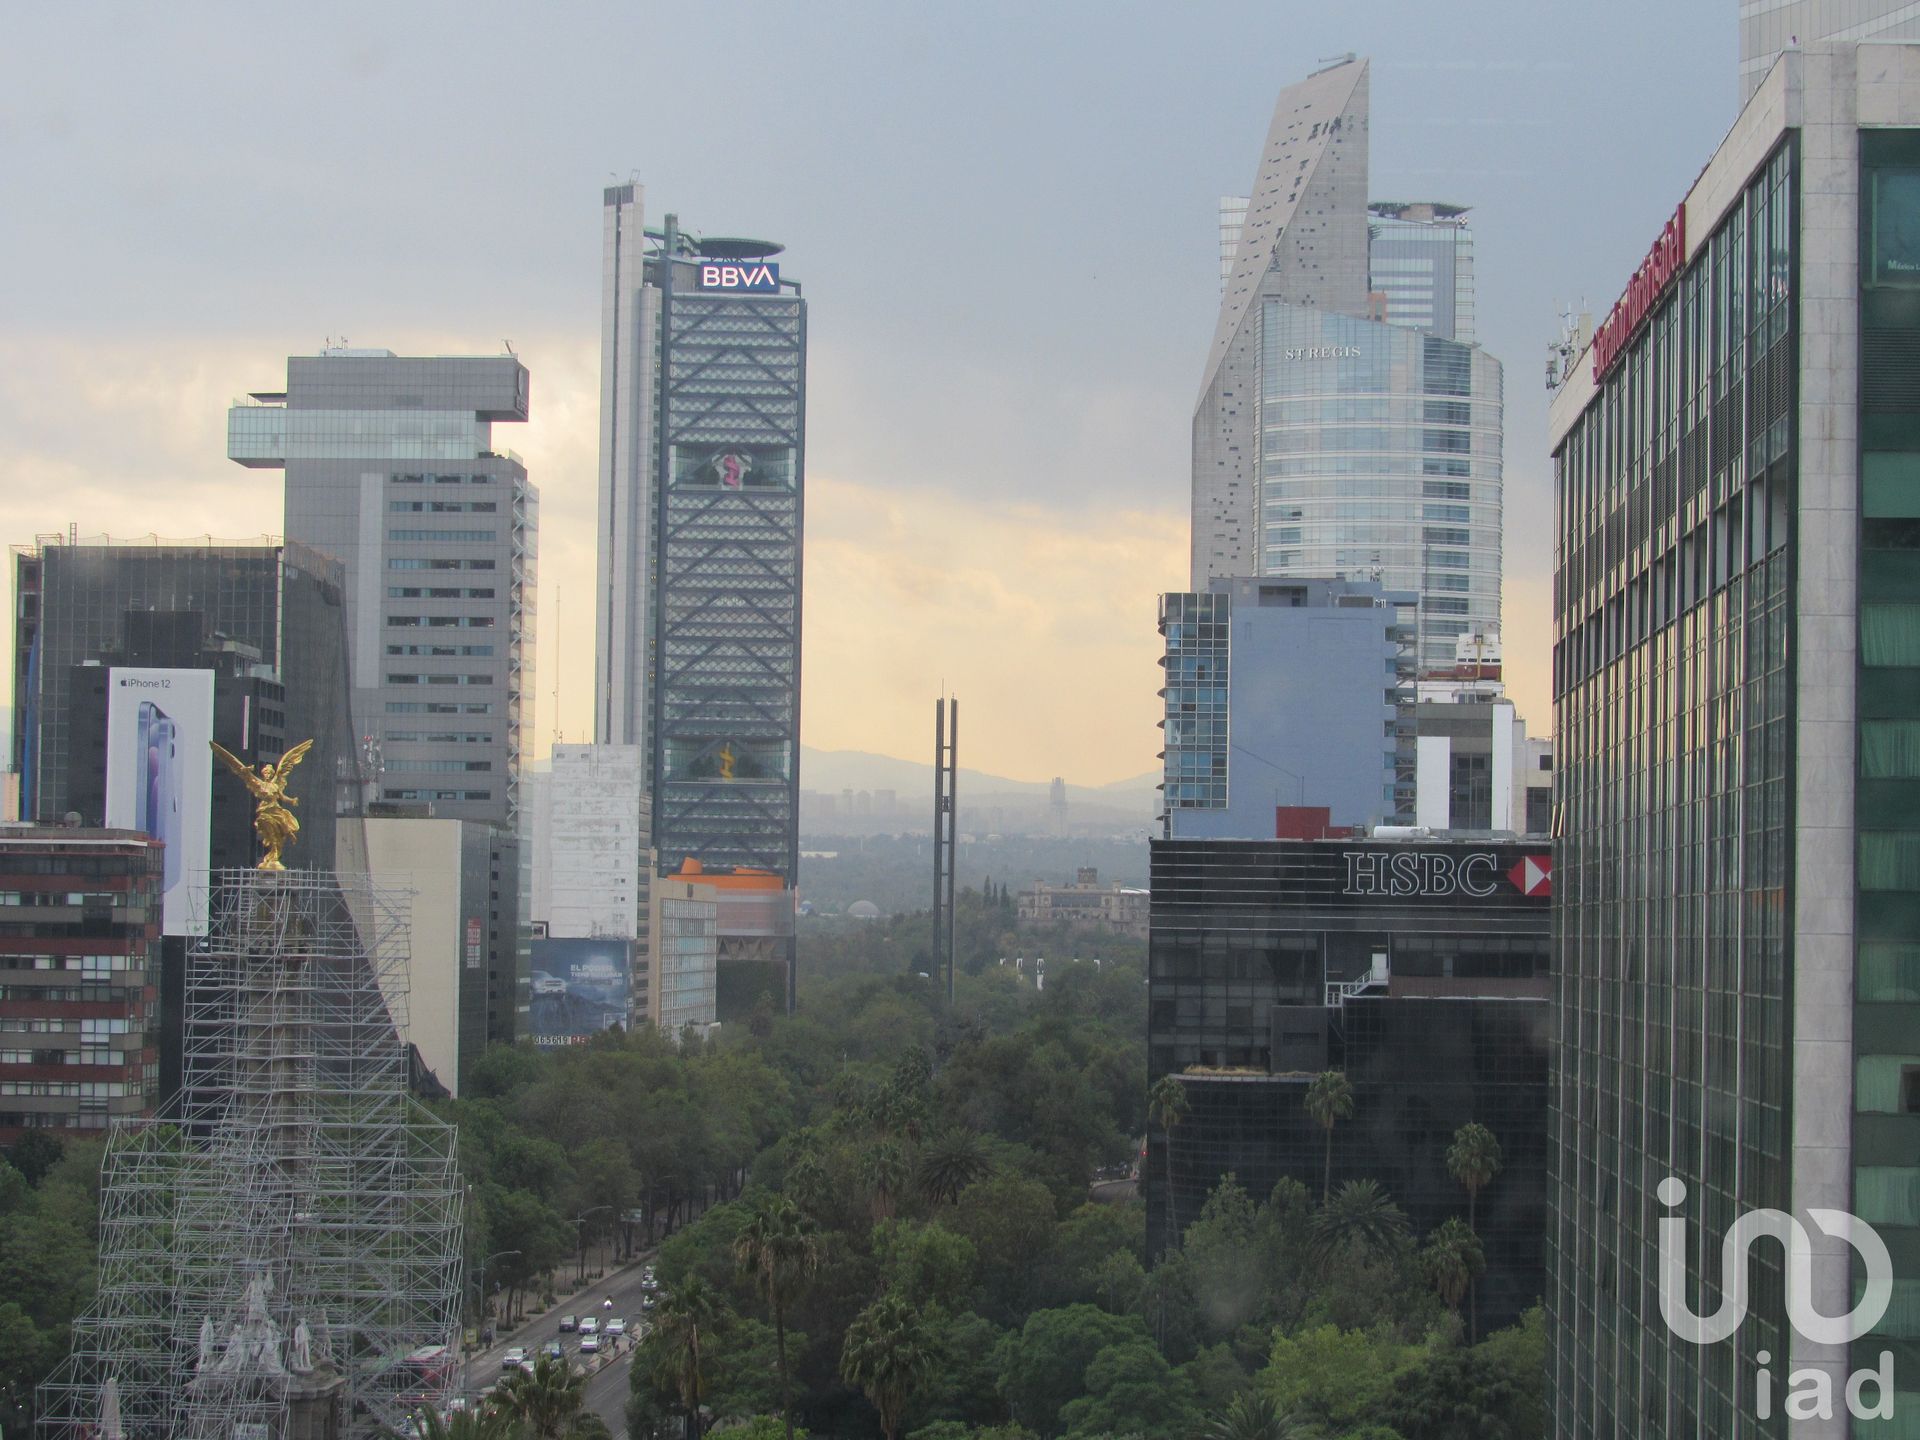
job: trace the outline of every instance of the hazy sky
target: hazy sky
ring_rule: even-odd
[[[1157,745],[1156,594],[1186,585],[1189,423],[1218,300],[1216,198],[1248,187],[1277,91],[1345,50],[1372,56],[1372,195],[1473,206],[1481,341],[1507,364],[1506,639],[1514,688],[1535,732],[1547,731],[1551,506],[1544,436],[1543,348],[1566,301],[1605,309],[1735,115],[1735,0],[1202,4],[368,5],[10,5],[0,74],[0,540],[23,544],[41,532],[241,536],[279,531],[281,477],[224,460],[225,405],[243,390],[280,387],[286,358],[337,336],[406,353],[517,351],[532,371],[534,421],[495,432],[525,457],[543,498],[537,719],[541,737],[590,738],[601,187],[632,175],[645,183],[650,224],[670,209],[692,230],[775,237],[811,302],[804,739],[813,745],[920,757],[941,683],[963,696],[967,766],[1094,785],[1151,769]]]

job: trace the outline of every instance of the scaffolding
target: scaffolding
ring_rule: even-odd
[[[444,1408],[454,1385],[462,1286],[463,1196],[452,1131],[408,1096],[405,1012],[406,902],[358,877],[315,871],[228,870],[212,874],[209,934],[189,953],[184,1004],[183,1086],[177,1122],[132,1122],[111,1130],[103,1169],[98,1292],[90,1312],[75,1323],[71,1356],[40,1391],[38,1440],[327,1440],[400,1431],[421,1407]]]

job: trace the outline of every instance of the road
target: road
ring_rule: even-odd
[[[654,1251],[642,1251],[633,1265],[614,1272],[546,1311],[531,1314],[518,1328],[502,1334],[494,1346],[473,1353],[471,1373],[475,1391],[492,1386],[501,1375],[501,1359],[509,1348],[519,1346],[536,1355],[540,1346],[557,1339],[565,1346],[570,1360],[579,1362],[578,1333],[562,1334],[558,1328],[561,1317],[593,1315],[603,1323],[610,1316],[623,1316],[632,1332],[645,1321],[641,1261],[652,1259]],[[587,1378],[586,1407],[605,1421],[616,1440],[623,1438],[633,1340],[632,1336],[619,1347],[613,1361]],[[615,1302],[610,1308],[601,1303],[609,1297]]]

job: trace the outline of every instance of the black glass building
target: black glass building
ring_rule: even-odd
[[[1161,1134],[1149,1134],[1145,1179],[1151,1249],[1163,1248],[1171,1226],[1190,1223],[1226,1172],[1260,1199],[1283,1177],[1320,1189],[1325,1136],[1304,1112],[1307,1087],[1325,1069],[1342,1070],[1354,1089],[1355,1114],[1334,1136],[1332,1183],[1370,1177],[1387,1189],[1420,1234],[1467,1210],[1467,1194],[1445,1169],[1445,1151],[1462,1124],[1481,1122],[1500,1140],[1505,1167],[1478,1200],[1478,1221],[1490,1268],[1480,1285],[1482,1323],[1505,1324],[1538,1299],[1542,1286],[1550,1020],[1548,965],[1552,863],[1544,844],[1423,840],[1213,841],[1152,841],[1148,1079],[1176,1075],[1186,1090],[1190,1114],[1172,1131],[1170,1194]]]

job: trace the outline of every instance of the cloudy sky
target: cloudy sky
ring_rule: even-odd
[[[230,4],[9,6],[0,75],[0,540],[24,544],[40,533],[241,537],[279,531],[280,476],[224,461],[224,410],[232,395],[281,384],[287,354],[315,352],[329,336],[410,353],[518,351],[533,373],[534,420],[495,436],[524,455],[543,495],[539,733],[589,739],[601,187],[632,175],[646,184],[649,222],[672,209],[695,231],[773,236],[811,301],[804,739],[811,745],[920,756],[930,701],[944,684],[965,699],[969,767],[1098,785],[1153,767],[1157,592],[1185,586],[1189,421],[1217,304],[1216,197],[1248,187],[1277,90],[1346,50],[1372,56],[1372,194],[1473,206],[1482,343],[1507,363],[1506,652],[1524,714],[1546,731],[1552,515],[1544,443],[1543,348],[1567,302],[1604,310],[1736,113],[1735,0],[1308,4],[872,3],[544,5],[331,2],[294,8]]]

